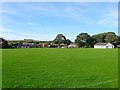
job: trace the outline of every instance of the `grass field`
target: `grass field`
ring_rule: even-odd
[[[66,49],[53,49],[48,48],[44,49],[4,49],[3,52],[3,78],[2,76],[3,82],[3,88],[85,88],[117,88],[118,86],[118,50],[116,49]]]
[[[0,48],[0,90],[2,89],[2,50]]]

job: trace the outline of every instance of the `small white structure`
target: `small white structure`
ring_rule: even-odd
[[[74,43],[70,43],[72,44],[68,45],[68,48],[78,48],[78,46]]]
[[[110,43],[96,43],[94,46],[94,48],[114,48],[114,45]]]
[[[62,43],[58,46],[61,48],[67,48],[67,45],[63,43]]]

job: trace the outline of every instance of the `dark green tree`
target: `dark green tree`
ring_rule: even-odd
[[[81,33],[76,37],[75,42],[78,46],[79,47],[89,47],[89,45],[88,40],[90,43],[90,35],[87,33]]]
[[[105,35],[107,34],[103,33],[100,33],[102,34],[97,34],[92,36],[90,36],[98,42],[98,43],[103,42],[105,42]]]
[[[120,44],[120,36],[118,36],[118,44]]]
[[[2,48],[9,48],[9,46],[7,40],[3,39],[2,40]]]
[[[117,45],[118,41],[118,36],[113,32],[108,32],[107,34],[106,32],[105,41],[105,42],[109,42],[115,44],[116,43]]]
[[[56,44],[66,43],[66,37],[62,34],[58,34],[54,40],[52,41]]]
[[[66,43],[68,46],[71,42],[69,39],[66,39]]]
[[[91,37],[87,40],[87,43],[88,47],[91,47],[89,48],[94,47],[94,44],[97,43],[96,39],[95,39]]]

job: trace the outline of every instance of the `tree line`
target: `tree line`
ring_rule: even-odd
[[[116,48],[118,44],[119,46],[120,44],[120,36],[118,36],[113,32],[108,32],[106,33],[102,33],[90,36],[88,33],[81,33],[76,37],[75,41],[78,45],[80,47],[93,47],[95,43],[112,43]]]
[[[99,43],[112,43],[116,48],[118,44],[119,46],[120,44],[120,36],[117,35],[113,32],[107,32],[105,33],[101,33],[94,35],[91,36],[87,33],[81,33],[77,35],[75,40],[74,43],[78,45],[79,48],[90,48],[94,47],[94,44]],[[41,43],[46,43],[48,45],[52,44],[50,43],[57,44],[57,45],[64,44],[68,45],[73,41],[71,41],[68,39],[62,34],[58,34],[53,41],[44,41],[28,40],[29,41],[24,40],[8,41],[2,38],[0,38],[0,47],[5,48],[12,48],[10,47],[15,46],[22,45],[22,43],[34,43],[36,46],[36,48],[38,44],[39,45]]]
[[[120,44],[120,36],[118,36],[113,32],[105,32],[107,33],[102,33],[90,36],[88,33],[81,33],[77,35],[75,41],[74,42],[79,46],[77,47],[86,48],[90,48],[94,47],[94,44],[99,43],[112,43],[116,48],[118,44],[119,46]],[[54,40],[52,41],[56,44],[59,44],[64,43],[68,45],[72,42],[68,39],[66,39],[66,37],[62,34],[58,34]]]

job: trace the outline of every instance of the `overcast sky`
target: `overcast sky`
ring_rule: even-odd
[[[53,40],[57,34],[62,34],[66,36],[66,38],[67,38],[73,41],[79,33],[84,32],[88,33],[91,35],[99,33],[108,32],[108,31],[115,32],[117,35],[118,31],[118,3],[116,2],[73,2],[75,3],[71,2],[50,2],[52,3],[46,2],[28,2],[24,3],[20,2],[7,2],[2,4],[2,9],[0,12],[1,14],[2,12],[2,24],[0,27],[0,31],[1,29],[2,31],[2,37],[4,37],[6,39],[13,40],[18,39],[22,39],[26,38],[40,40]],[[3,25],[3,30],[2,30],[2,26]]]

